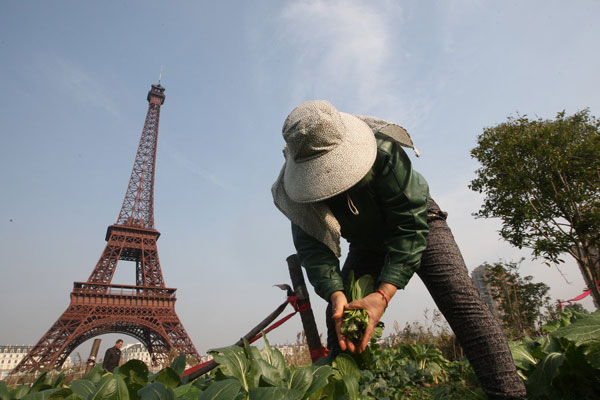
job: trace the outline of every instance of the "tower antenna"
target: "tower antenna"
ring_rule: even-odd
[[[163,67],[162,65],[160,71],[158,82],[159,86],[160,84],[162,79]]]

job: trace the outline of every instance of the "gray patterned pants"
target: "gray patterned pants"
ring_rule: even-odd
[[[427,246],[417,273],[427,288],[439,309],[456,335],[480,382],[489,399],[525,399],[526,393],[523,381],[518,375],[507,341],[499,324],[472,283],[460,251],[446,222],[446,213],[442,212],[432,199],[429,208],[428,222],[430,230],[427,240]],[[351,245],[349,253],[341,273],[345,278],[350,270],[355,270],[355,278],[367,273],[378,277],[386,254],[357,248]],[[338,346],[330,305],[327,309],[328,347],[334,354],[340,351]]]

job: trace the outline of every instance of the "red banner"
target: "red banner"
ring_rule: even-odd
[[[587,289],[589,290],[585,291],[581,294],[572,299],[561,301],[563,300],[558,300],[559,305],[562,309],[564,303],[569,303],[582,300],[584,298],[591,294],[591,289]],[[597,283],[600,290],[600,280],[596,282]]]

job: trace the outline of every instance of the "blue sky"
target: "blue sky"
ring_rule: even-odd
[[[476,220],[470,215],[478,209],[482,198],[466,188],[478,164],[468,155],[482,129],[517,113],[550,118],[563,109],[570,113],[588,107],[597,116],[600,109],[599,85],[600,55],[597,51],[599,3],[595,1],[334,1],[176,2],[158,2],[0,1],[0,73],[3,95],[0,99],[0,344],[35,343],[66,308],[73,282],[87,279],[103,249],[105,228],[116,220],[126,188],[147,107],[146,94],[162,66],[167,98],[161,114],[155,192],[155,222],[162,235],[157,245],[167,286],[178,288],[177,313],[200,352],[234,342],[281,302],[284,295],[271,285],[289,281],[285,258],[293,252],[288,221],[273,207],[269,189],[283,163],[281,125],[294,106],[309,99],[329,99],[339,110],[382,117],[407,127],[422,155],[413,164],[429,181],[433,197],[450,213],[449,221],[470,270],[485,261],[516,260],[530,252],[515,250],[498,238],[498,221]],[[404,291],[398,293],[384,318],[388,325],[421,319],[425,309],[435,306],[416,276]],[[522,271],[550,284],[553,298],[576,296],[584,286],[574,263],[569,260],[561,268],[570,285],[557,272],[527,258]],[[274,342],[293,341],[302,324],[295,318],[271,335]],[[120,263],[114,283],[133,284],[133,266]],[[313,307],[322,332],[324,328],[324,303],[314,295]]]

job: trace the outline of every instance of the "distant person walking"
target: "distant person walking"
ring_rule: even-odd
[[[112,372],[119,364],[121,355],[121,351],[120,349],[123,343],[123,339],[118,339],[115,345],[107,350],[105,354],[102,366],[106,371]]]

